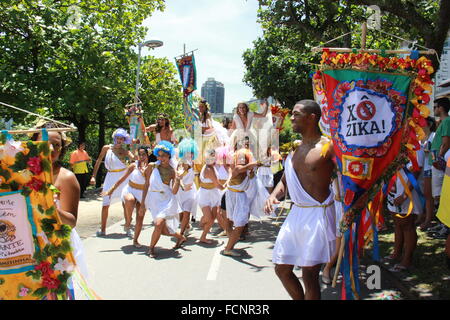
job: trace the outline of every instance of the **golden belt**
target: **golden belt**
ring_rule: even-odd
[[[125,170],[128,168],[122,168],[122,169],[108,170],[108,172],[120,172]]]
[[[138,184],[130,180],[128,183],[130,186],[130,187],[140,190],[144,190],[144,184]]]
[[[216,187],[214,183],[209,183],[201,182],[200,180],[200,187],[205,189],[212,190],[210,189],[215,189]]]
[[[229,190],[233,192],[236,192],[240,193],[244,192],[244,191],[231,188],[232,187],[228,187],[228,191]]]

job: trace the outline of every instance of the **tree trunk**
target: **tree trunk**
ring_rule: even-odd
[[[105,144],[105,139],[106,119],[105,114],[103,110],[102,109],[99,113],[99,124],[98,143],[98,147],[97,158],[100,153],[102,149]],[[103,180],[103,166],[100,166],[98,172],[97,176],[98,178],[96,181],[96,187],[99,188]]]

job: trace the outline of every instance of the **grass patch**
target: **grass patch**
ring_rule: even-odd
[[[396,273],[395,276],[402,280],[409,289],[421,298],[426,299],[441,299],[446,300],[450,299],[450,271],[446,266],[445,239],[435,239],[428,237],[426,232],[422,232],[417,228],[418,242],[413,258],[413,265],[409,272]],[[394,227],[392,217],[386,213],[385,217],[387,230],[381,231],[379,234],[380,257],[383,257],[393,252],[394,239]]]

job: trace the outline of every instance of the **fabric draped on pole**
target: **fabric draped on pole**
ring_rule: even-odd
[[[194,123],[198,120],[198,116],[194,110],[194,103],[192,95],[197,88],[196,81],[196,72],[195,59],[193,54],[189,55],[184,55],[180,58],[176,59],[176,63],[182,85],[183,91],[183,110],[185,117],[185,126],[188,132],[193,132]]]
[[[431,61],[424,57],[414,59],[410,57],[400,58],[394,56],[378,55],[366,53],[337,53],[324,49],[320,66],[312,77],[315,100],[321,105],[322,117],[319,124],[323,134],[331,138],[336,157],[335,159],[343,192],[342,199],[344,214],[340,226],[345,242],[342,264],[343,282],[343,299],[359,299],[358,267],[358,258],[364,246],[373,240],[373,259],[379,261],[378,244],[378,233],[384,221],[381,213],[383,200],[392,186],[398,171],[410,160],[413,164],[413,170],[417,170],[416,152],[420,147],[419,141],[424,137],[423,128],[430,111],[426,106],[430,100],[432,82],[430,76],[433,72]],[[356,202],[362,209],[355,209]]]

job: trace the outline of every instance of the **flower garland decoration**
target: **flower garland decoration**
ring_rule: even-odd
[[[320,63],[322,68],[351,68],[370,71],[395,72],[402,74],[413,75],[415,78],[411,86],[411,93],[409,101],[413,106],[412,112],[408,116],[403,143],[408,148],[404,151],[413,164],[413,170],[418,170],[415,151],[420,149],[420,141],[426,136],[422,128],[426,125],[426,119],[429,115],[430,111],[427,106],[431,99],[433,81],[430,79],[434,71],[431,60],[423,56],[417,59],[414,59],[408,56],[404,58],[399,58],[395,56],[387,56],[383,53],[379,55],[367,53],[359,53],[355,50],[349,53],[342,53],[332,52],[328,49],[324,47]],[[313,84],[318,93],[324,93],[320,69],[312,76]],[[395,102],[400,97],[393,92],[388,94]],[[382,83],[373,83],[379,89]],[[326,104],[326,95],[321,102]],[[397,101],[400,104],[404,101]]]
[[[68,295],[67,282],[74,269],[74,260],[70,243],[71,227],[62,223],[57,212],[54,201],[55,187],[51,184],[52,178],[52,167],[50,157],[50,147],[47,141],[38,142],[28,141],[13,141],[12,137],[0,133],[0,147],[2,156],[0,164],[0,194],[4,192],[18,192],[29,200],[31,212],[30,221],[36,228],[32,235],[34,250],[32,268],[25,272],[1,274],[2,282],[0,286],[0,296],[9,299],[65,299]]]
[[[285,108],[281,108],[280,106],[276,105],[270,105],[271,111],[273,118],[273,124],[278,131],[279,131],[282,129],[284,120],[286,116],[289,112],[289,109]]]

